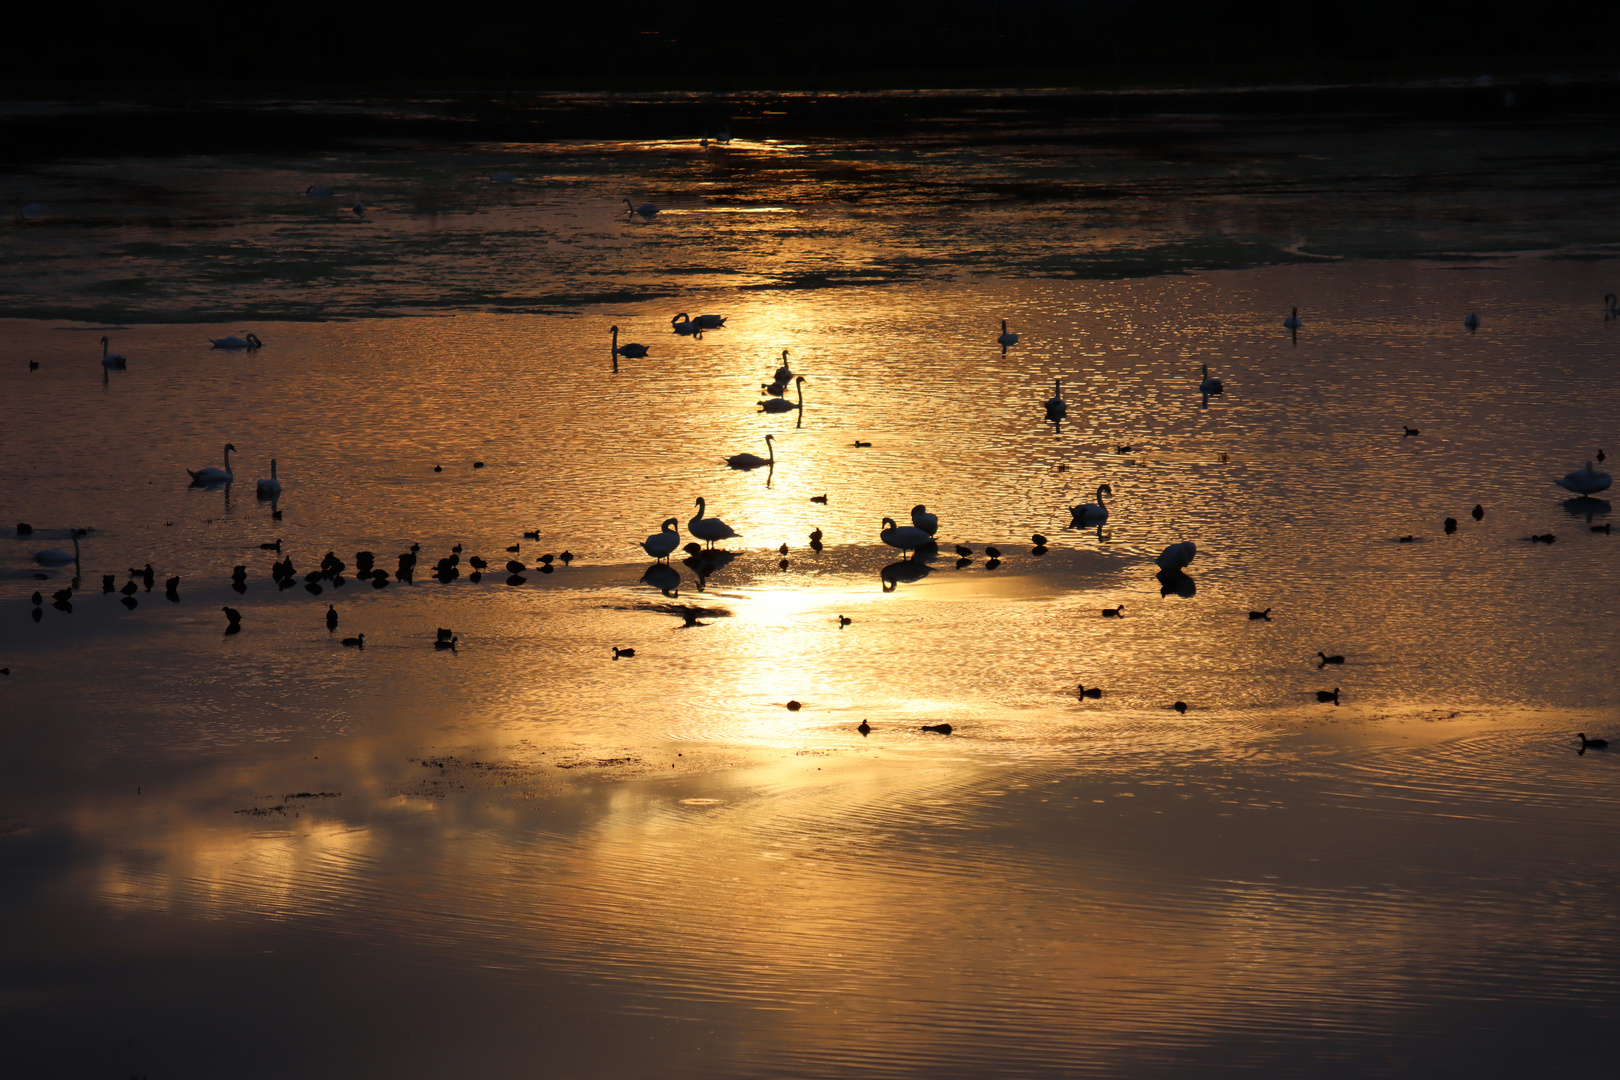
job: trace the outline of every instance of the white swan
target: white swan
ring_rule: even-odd
[[[1471,332],[1477,331],[1480,325],[1480,320],[1477,314],[1473,313],[1468,313],[1464,319],[1464,325],[1467,330]]]
[[[74,549],[71,553],[59,548],[46,549],[35,553],[33,557],[36,562],[42,565],[64,565],[68,563],[78,563],[80,556],[79,550],[78,531],[74,529],[72,538]]]
[[[738,470],[750,470],[769,465],[774,467],[774,456],[773,435],[767,434],[765,438],[770,456],[767,460],[749,452],[731,456],[726,462],[730,468]]]
[[[1066,418],[1067,412],[1067,404],[1061,395],[1061,376],[1055,380],[1055,396],[1045,402],[1046,419],[1051,422],[1059,422]]]
[[[898,526],[893,518],[883,517],[882,522],[884,527],[880,533],[881,540],[889,546],[902,550],[903,553],[932,545],[933,539],[927,532],[914,526]]]
[[[1019,339],[1019,334],[1007,332],[1007,320],[1001,320],[1001,327],[1002,331],[997,340],[998,344],[1004,349],[1017,343]]]
[[[700,329],[715,329],[723,327],[727,317],[709,314],[697,316],[693,321],[697,324]]]
[[[626,204],[629,209],[630,213],[642,216],[643,218],[650,219],[658,213],[660,208],[654,204],[650,203],[644,203],[639,206],[632,205],[628,199],[625,199]]]
[[[1223,390],[1222,380],[1209,375],[1207,363],[1202,366],[1203,377],[1199,387],[1200,393],[1207,397],[1222,394]]]
[[[126,370],[126,359],[122,354],[109,354],[109,340],[108,336],[102,336],[100,340],[103,351],[101,362],[104,368]]]
[[[1079,505],[1071,508],[1072,524],[1087,526],[1105,524],[1109,518],[1109,511],[1103,500],[1105,495],[1112,497],[1113,493],[1110,485],[1105,483],[1098,487],[1095,503]]]
[[[219,339],[210,339],[212,346],[217,349],[226,349],[230,350],[243,349],[251,350],[262,347],[262,341],[253,333],[244,331],[244,336],[229,336]]]
[[[687,314],[683,312],[671,318],[672,329],[679,335],[686,336],[700,333],[703,327],[696,322],[692,321]]]
[[[1286,317],[1283,323],[1284,327],[1292,331],[1297,331],[1303,324],[1297,313],[1297,306],[1291,309],[1291,315]]]
[[[612,337],[612,347],[614,355],[634,359],[644,358],[648,355],[649,347],[645,345],[634,343],[630,343],[620,346],[617,341],[619,329],[616,325],[611,327]]]
[[[716,541],[740,536],[729,525],[717,518],[705,518],[706,504],[702,496],[694,500],[699,512],[688,521],[688,530],[691,535],[706,542],[711,548]]]
[[[774,374],[774,381],[775,383],[784,385],[794,378],[794,373],[789,369],[788,360],[789,351],[785,348],[782,352],[782,362]]]
[[[282,493],[282,485],[278,477],[278,463],[276,459],[271,460],[271,476],[267,479],[261,478],[256,481],[256,490],[259,497],[264,498],[276,498]]]
[[[1583,496],[1589,496],[1608,489],[1611,485],[1611,474],[1593,469],[1592,463],[1588,461],[1583,469],[1570,472],[1554,482],[1559,486]]]
[[[197,471],[187,470],[192,479],[192,483],[200,485],[204,484],[227,483],[233,480],[234,475],[230,465],[230,453],[236,450],[234,444],[228,443],[224,445],[224,468],[206,467]]]
[[[802,408],[802,386],[805,381],[803,376],[797,376],[794,381],[798,400],[791,402],[783,398],[774,398],[757,403],[762,411],[769,413],[780,413]]]
[[[928,512],[925,505],[919,504],[912,508],[910,515],[913,526],[927,533],[929,537],[933,537],[937,532],[938,524],[938,516]]]
[[[659,532],[648,536],[641,546],[648,555],[657,559],[666,559],[679,545],[678,519],[672,517],[663,521]]]
[[[1155,560],[1156,564],[1164,571],[1173,571],[1180,570],[1190,564],[1196,554],[1197,549],[1194,543],[1189,541],[1168,545]]]

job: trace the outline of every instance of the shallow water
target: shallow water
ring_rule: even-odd
[[[444,237],[437,205],[396,206],[341,225],[399,256],[317,312],[262,274],[224,291],[194,243],[241,243],[295,267],[319,266],[333,207],[263,208],[312,175],[307,161],[80,162],[156,190],[251,191],[157,262],[176,271],[161,301],[118,301],[122,328],[51,318],[1,321],[0,519],[30,521],[34,536],[0,540],[0,646],[8,744],[0,802],[8,953],[4,1027],[35,1075],[271,1076],[584,1075],[1432,1075],[1441,1069],[1521,1076],[1555,1054],[1565,1075],[1598,1075],[1617,998],[1615,759],[1572,738],[1615,731],[1619,578],[1606,501],[1572,505],[1551,481],[1614,440],[1616,332],[1595,300],[1615,286],[1586,240],[1473,258],[1334,258],[1165,276],[1071,279],[1041,261],[1090,258],[1097,235],[1055,241],[971,208],[863,223],[834,204],[856,181],[827,179],[790,210],[749,216],[694,186],[649,223],[604,217],[607,190],[659,194],[673,154],[639,145],[557,149],[549,180],[492,186],[464,166],[506,160],[481,147],[393,158],[398,191],[456,183],[523,220],[501,239],[499,208],[479,208]],[[703,579],[677,559],[678,597],[649,586],[639,541],[700,496],[741,534],[735,560]],[[147,226],[103,219],[47,256],[33,224],[4,242],[35,257],[33,304],[84,317],[99,286],[64,283]],[[276,590],[261,543],[279,538],[301,575],[326,552],[423,550],[415,583]],[[905,257],[903,233],[935,263],[881,287],[748,288]],[[555,572],[434,582],[430,566],[455,543],[494,562],[574,552]],[[919,502],[940,515],[945,554],[903,562],[876,534]],[[86,526],[72,612],[29,609],[76,574],[30,563]],[[782,348],[805,378],[803,416],[756,411]],[[1199,545],[1188,581],[1166,595],[1151,557],[1185,538]],[[150,562],[159,584],[127,611],[99,580]],[[230,488],[190,489],[184,469],[215,463],[226,439],[240,448]],[[1279,197],[1299,220],[1371,238],[1296,189]],[[668,330],[677,310],[725,313],[728,327],[691,340]],[[1104,481],[1114,490],[1105,530],[1065,527]],[[1196,190],[1175,228],[1224,244]],[[278,522],[252,488],[274,457],[285,485]],[[528,300],[491,311],[490,279],[504,267]],[[206,339],[257,328],[263,350],[220,353]],[[653,351],[612,369],[607,327]],[[922,140],[883,151],[915,173],[938,148]],[[771,432],[774,469],[726,469]],[[1040,409],[1061,376],[1071,419],[1055,431]],[[1479,225],[1460,247],[1506,251],[1512,232]],[[557,225],[555,262],[535,260],[535,221]],[[95,357],[104,331],[130,367],[104,376]],[[238,302],[230,322],[157,322]],[[1127,221],[1117,243],[1140,253],[1158,241]],[[1027,149],[984,161],[987,171],[1028,169]],[[1207,403],[1196,391],[1203,363],[1226,383]],[[992,343],[1004,317],[1024,338],[1005,354]],[[1406,204],[1360,188],[1385,221]],[[243,611],[242,633],[224,637],[223,604]],[[455,653],[431,647],[436,626],[459,634]],[[1306,322],[1295,341],[1279,325],[1294,304]],[[1081,167],[1052,149],[1041,168]]]

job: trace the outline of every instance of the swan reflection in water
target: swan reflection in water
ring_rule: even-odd
[[[1179,569],[1169,569],[1161,571],[1155,575],[1161,586],[1161,597],[1165,597],[1173,594],[1185,598],[1193,598],[1196,594],[1196,585],[1195,580]]]
[[[1596,516],[1607,516],[1611,511],[1611,503],[1607,500],[1584,496],[1565,500],[1561,505],[1567,513],[1574,517],[1584,518],[1589,525]]]
[[[679,572],[661,562],[655,562],[646,569],[640,580],[658,590],[666,596],[672,598],[678,597],[681,578]]]
[[[700,592],[705,590],[707,579],[722,569],[736,558],[736,554],[722,549],[704,549],[694,544],[688,544],[685,548],[689,554],[682,562],[697,578],[697,588]]]
[[[734,613],[729,609],[722,607],[703,607],[691,604],[648,604],[645,609],[660,614],[674,615],[682,619],[682,625],[674,628],[675,630],[705,626],[710,624],[700,621],[703,617],[708,619],[731,617]]]
[[[880,581],[883,592],[893,592],[899,582],[913,583],[927,576],[932,572],[932,568],[913,559],[905,559],[885,566],[880,571]]]

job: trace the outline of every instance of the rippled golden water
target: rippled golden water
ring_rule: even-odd
[[[1615,440],[1617,326],[1601,317],[1605,264],[1508,257],[1471,263],[1353,262],[1113,282],[997,281],[861,290],[732,292],[712,307],[730,323],[696,341],[669,332],[670,303],[616,304],[577,315],[482,315],[257,325],[139,325],[111,332],[130,369],[101,376],[94,330],[70,324],[3,323],[0,513],[39,532],[0,542],[0,646],[8,748],[0,803],[9,953],[4,1024],[45,1076],[121,1069],[166,1076],[695,1075],[1437,1075],[1524,1075],[1556,1050],[1570,1075],[1598,1075],[1602,1043],[1588,1027],[1616,1006],[1615,758],[1576,751],[1574,732],[1615,733],[1617,552],[1550,482]],[[638,541],[700,497],[742,534],[735,561],[702,582],[681,562],[678,598],[647,586]],[[260,542],[280,538],[301,574],[327,552],[423,550],[416,583],[276,592]],[[929,557],[886,592],[878,522],[919,502],[941,516],[940,540],[1003,548],[1001,567]],[[430,563],[456,543],[493,561],[571,550],[576,563],[517,585],[431,581]],[[75,610],[30,620],[28,593],[66,585],[72,567],[36,582],[27,554],[87,525]],[[100,575],[146,564],[183,577],[178,604],[142,591],[132,612],[99,592]],[[803,415],[760,415],[754,405],[783,348],[806,378]],[[1151,556],[1193,539],[1195,596],[1162,595]],[[214,463],[226,439],[240,448],[232,490],[188,489],[184,468]],[[1103,481],[1116,492],[1104,533],[1065,526]],[[286,487],[278,523],[252,490],[273,457]],[[249,328],[267,343],[252,354],[211,352],[204,339]],[[763,446],[775,434],[775,469],[734,473],[723,459]],[[654,350],[611,371],[607,327]],[[1071,404],[1060,432],[1041,419],[1057,376]],[[1206,405],[1196,391],[1204,362],[1227,388]],[[1025,337],[1005,355],[993,344],[1002,317]],[[243,610],[243,633],[222,637],[224,603]],[[455,654],[430,647],[440,625],[460,634]],[[236,563],[252,570],[246,595],[225,588]],[[1293,341],[1279,323],[1297,303],[1306,326]],[[686,628],[672,604],[713,609]],[[44,1050],[93,1014],[95,1031]],[[363,653],[333,639],[365,631]],[[1319,671],[1319,648],[1348,661]]]

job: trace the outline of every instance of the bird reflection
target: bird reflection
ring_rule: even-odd
[[[1598,499],[1590,497],[1578,497],[1565,500],[1561,505],[1567,513],[1574,517],[1583,517],[1589,525],[1596,516],[1607,516],[1611,510],[1611,504],[1608,500]]]
[[[679,572],[660,562],[655,562],[648,567],[641,577],[641,581],[657,589],[666,596],[673,598],[678,595],[681,578]]]
[[[709,624],[699,620],[703,618],[719,618],[730,617],[734,612],[724,607],[705,607],[689,604],[670,605],[666,604],[650,604],[645,608],[650,611],[681,617],[683,624],[679,629],[705,626]]]
[[[1161,571],[1155,575],[1161,586],[1161,598],[1172,594],[1186,598],[1193,598],[1196,593],[1196,583],[1190,576],[1178,569],[1170,569]]]
[[[893,592],[899,582],[911,583],[920,580],[932,572],[930,567],[910,559],[905,559],[886,566],[880,570],[880,579],[883,592]]]

